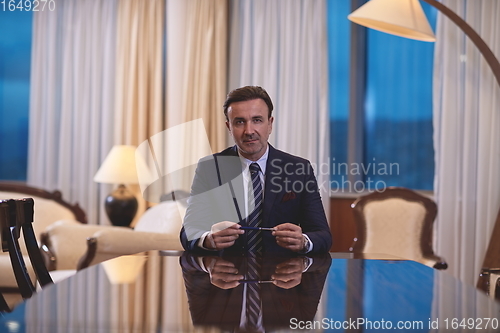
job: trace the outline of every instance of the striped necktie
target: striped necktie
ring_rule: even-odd
[[[247,285],[246,313],[246,329],[249,331],[255,331],[259,326],[259,319],[261,315],[261,304],[260,285],[258,282],[260,278],[260,265],[259,261],[257,257],[254,253],[250,253],[247,257],[247,279],[255,282],[249,283]]]
[[[263,188],[259,174],[260,168],[257,163],[252,163],[249,167],[251,175],[252,186],[253,190],[253,202],[249,202],[249,207],[255,207],[248,217],[247,221],[247,225],[251,227],[256,227],[260,226],[262,220],[263,198]],[[262,252],[262,239],[260,230],[248,230],[247,240],[248,252]],[[251,197],[249,194],[249,200]]]

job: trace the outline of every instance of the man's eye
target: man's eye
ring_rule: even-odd
[[[258,122],[256,123],[262,122],[262,119],[258,118],[260,119],[254,119],[254,122]]]
[[[237,123],[235,124],[241,124],[245,123],[241,120],[239,120],[235,122]]]

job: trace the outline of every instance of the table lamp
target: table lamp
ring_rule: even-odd
[[[125,185],[128,184],[137,184],[138,182],[135,153],[137,147],[128,145],[115,145],[108,154],[101,166],[94,177],[94,181],[100,183],[119,184],[118,188],[105,198],[105,210],[109,219],[114,226],[129,226],[138,210],[138,202],[135,196]]]

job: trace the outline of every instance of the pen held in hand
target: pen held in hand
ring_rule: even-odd
[[[261,284],[268,283],[272,283],[275,281],[273,280],[240,280],[237,282],[242,283],[256,283]]]
[[[259,230],[270,231],[274,231],[274,228],[258,227],[241,226],[240,229],[245,230]]]

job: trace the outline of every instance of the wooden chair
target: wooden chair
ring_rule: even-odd
[[[28,197],[33,198],[35,203],[34,221],[33,226],[37,238],[43,245],[43,237],[42,233],[45,229],[56,221],[65,220],[71,220],[77,223],[87,224],[87,219],[86,214],[78,204],[72,204],[66,201],[60,191],[48,191],[20,183],[0,181],[0,199],[18,199]],[[18,285],[12,272],[7,272],[11,267],[10,260],[8,254],[0,253],[0,290],[4,290],[6,287]],[[50,271],[58,269],[53,255],[46,247],[42,247],[43,256],[47,267]],[[23,242],[20,243],[22,250],[26,257],[28,254]],[[32,268],[28,267],[29,272],[32,273]]]
[[[2,250],[9,253],[14,274],[21,294],[23,298],[29,298],[36,291],[36,287],[32,282],[25,263],[18,240],[22,231],[24,241],[30,260],[38,281],[42,288],[49,284],[52,284],[52,280],[46,267],[43,260],[32,225],[34,213],[34,202],[31,197],[26,199],[12,199],[0,201],[0,217],[2,244]]]
[[[435,255],[432,246],[433,222],[437,214],[437,206],[434,201],[411,190],[404,188],[390,187],[381,192],[375,192],[358,198],[351,206],[354,210],[354,215],[357,228],[357,233],[351,252],[389,254],[405,259],[413,260],[438,269],[446,269],[448,265],[441,257]]]

